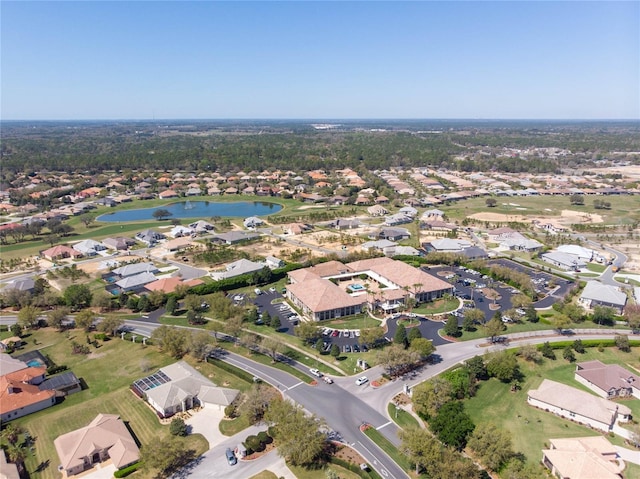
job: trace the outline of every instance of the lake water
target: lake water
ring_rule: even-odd
[[[98,221],[109,222],[116,222],[139,221],[154,220],[153,213],[159,209],[165,209],[173,214],[167,219],[180,218],[202,218],[207,219],[215,216],[244,218],[252,216],[266,216],[277,212],[281,210],[282,206],[276,203],[264,202],[234,202],[224,203],[201,201],[196,201],[192,202],[183,202],[175,203],[165,206],[160,206],[151,208],[127,210],[104,214],[97,218]]]

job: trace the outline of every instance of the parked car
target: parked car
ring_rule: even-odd
[[[354,344],[353,347],[353,351],[357,353],[358,352],[360,352],[360,347],[356,344]]]
[[[339,330],[333,330],[333,332],[331,334],[332,337],[338,337],[340,334]]]
[[[320,378],[323,376],[323,373],[319,371],[319,370],[315,368],[311,368],[310,370],[309,368],[309,372],[313,375]]]
[[[275,287],[271,287],[270,289],[269,287],[269,292],[274,293],[276,292],[276,288]]]
[[[367,377],[366,376],[362,376],[362,377],[357,378],[355,382],[357,386],[360,386],[368,382],[369,381]]]
[[[334,381],[329,377],[328,376],[324,376],[323,379],[327,384],[333,384]]]
[[[345,345],[344,348],[344,352],[349,353],[351,352],[351,346],[349,345]]]
[[[237,463],[237,459],[233,451],[229,448],[227,448],[225,452],[226,458],[229,465],[234,465]]]

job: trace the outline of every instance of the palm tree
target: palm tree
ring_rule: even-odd
[[[19,437],[24,431],[21,427],[13,423],[7,424],[2,432],[2,437],[6,438],[7,442],[11,445],[16,445],[18,441]]]
[[[28,454],[26,449],[24,446],[15,444],[10,444],[6,451],[8,458],[9,462],[15,463],[18,469],[19,474],[22,478],[22,473],[24,469],[24,461],[27,457]]]

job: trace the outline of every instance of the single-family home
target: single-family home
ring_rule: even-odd
[[[565,270],[577,271],[586,267],[586,263],[578,256],[571,254],[558,251],[551,251],[546,253],[541,254],[540,258],[544,261]]]
[[[361,249],[367,251],[373,250],[377,250],[382,252],[385,248],[393,247],[398,245],[398,243],[385,239],[380,239],[382,240],[370,241],[366,242],[359,246]]]
[[[211,240],[212,241],[221,243],[225,243],[229,245],[236,244],[256,239],[260,237],[260,234],[258,233],[239,231],[229,231],[229,232],[217,234],[212,235]]]
[[[640,377],[617,364],[605,364],[598,360],[576,363],[575,379],[595,392],[600,396],[605,398],[632,397],[640,398]]]
[[[249,229],[253,229],[257,227],[264,225],[264,221],[260,218],[253,216],[245,219],[243,222],[244,227]]]
[[[447,238],[435,240],[428,243],[424,243],[423,246],[427,252],[450,253],[461,253],[463,250],[471,247],[471,242],[464,240],[453,239]]]
[[[193,229],[197,234],[203,234],[208,232],[214,230],[214,226],[210,223],[207,222],[203,220],[199,220],[199,221],[189,224],[189,227]]]
[[[376,204],[367,208],[367,210],[368,214],[375,217],[379,216],[383,216],[388,214],[388,210],[385,208],[380,204]]]
[[[144,272],[154,274],[159,271],[157,267],[151,262],[141,262],[139,263],[130,263],[115,269],[111,273],[121,278],[123,278],[139,274]]]
[[[334,221],[331,226],[339,230],[359,228],[363,225],[361,221],[357,218],[353,219],[345,219],[341,218]]]
[[[555,381],[544,379],[539,388],[529,390],[527,394],[527,400],[529,404],[560,416],[605,432],[611,431],[617,422],[628,422],[631,418],[631,411],[627,406],[595,396],[589,393]]]
[[[135,291],[141,290],[146,284],[153,282],[157,279],[155,275],[149,272],[143,272],[141,273],[125,277],[120,280],[115,282],[115,284],[120,290],[124,292]]]
[[[228,388],[218,387],[208,379],[184,361],[180,361],[162,368],[150,376],[135,381],[132,386],[132,390],[141,398],[146,398],[147,402],[155,409],[159,417],[164,418],[169,417],[181,411],[187,411],[195,406],[210,407],[222,410],[234,401],[239,394],[238,390]]]
[[[158,232],[150,229],[147,229],[136,234],[136,239],[148,245],[149,246],[153,246],[160,241],[166,238],[164,234]]]
[[[0,479],[20,479],[20,475],[16,464],[8,462],[5,451],[3,448],[0,452]]]
[[[51,261],[55,261],[60,259],[71,258],[78,259],[76,258],[80,258],[84,255],[72,248],[65,245],[56,245],[41,252],[41,255],[46,259]]]
[[[265,257],[265,265],[271,269],[276,269],[284,266],[285,262],[282,260],[273,256],[269,255]]]
[[[14,280],[10,282],[6,285],[5,290],[9,290],[9,289],[18,291],[27,292],[33,292],[35,285],[35,280],[30,277],[29,278],[19,279]]]
[[[251,261],[243,258],[227,265],[224,271],[212,272],[208,274],[217,281],[255,272],[262,270],[265,266],[265,264]]]
[[[46,371],[46,367],[24,367],[10,372],[6,372],[4,360],[1,364],[3,366],[0,378],[0,420],[4,423],[27,415],[55,405],[56,399],[55,391],[49,390],[42,390],[38,387],[44,380]],[[5,354],[0,354],[0,356],[9,356]]]
[[[563,479],[622,479],[625,465],[616,448],[604,436],[591,436],[587,437],[553,439],[549,439],[549,448],[543,450],[542,462],[551,472],[554,476]]]
[[[105,245],[97,241],[91,239],[87,239],[73,245],[73,249],[79,252],[85,256],[95,256],[99,251],[103,251],[107,249]]]
[[[167,235],[173,238],[177,238],[185,236],[190,236],[195,232],[193,228],[184,226],[182,225],[176,225],[169,231]]]
[[[627,302],[627,295],[617,287],[610,285],[603,284],[598,281],[593,280],[587,282],[584,289],[577,301],[586,308],[591,309],[597,306],[604,306],[613,308],[619,314],[621,314]]]
[[[409,223],[413,221],[414,217],[404,213],[397,213],[392,215],[386,216],[384,221],[385,225],[392,226]]]
[[[106,238],[101,242],[108,248],[113,249],[118,251],[127,250],[131,246],[135,245],[136,241],[130,238],[120,237],[115,237],[111,238]]]
[[[112,414],[99,414],[86,426],[55,438],[54,443],[60,462],[60,468],[67,477],[79,474],[93,467],[97,464],[110,460],[119,470],[139,461],[140,451],[130,431],[118,415]]]
[[[172,240],[167,241],[162,244],[162,249],[168,252],[173,252],[182,250],[199,243],[194,243],[191,238],[191,236],[187,236],[185,237],[178,237]]]
[[[392,241],[399,241],[405,239],[411,238],[411,233],[407,229],[401,228],[383,228],[376,234],[377,238],[382,239],[386,239]]]

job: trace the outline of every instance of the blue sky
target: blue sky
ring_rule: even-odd
[[[640,119],[640,2],[554,2],[550,1],[400,2],[25,2],[1,1],[1,119],[292,118],[455,118]]]

